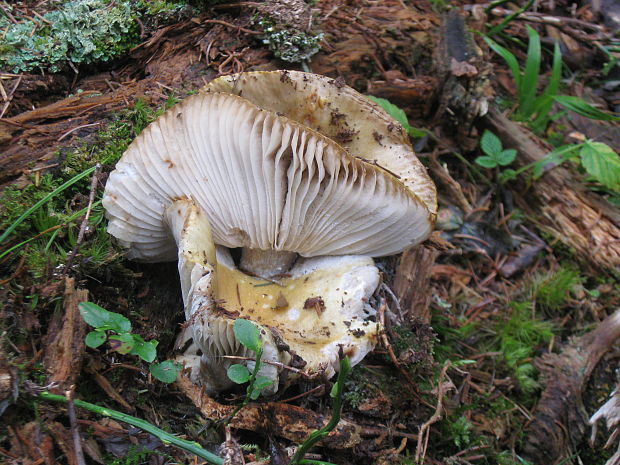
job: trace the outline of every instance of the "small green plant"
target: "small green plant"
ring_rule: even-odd
[[[531,293],[537,308],[546,311],[559,311],[566,302],[572,289],[581,283],[582,279],[576,270],[561,267],[558,271],[535,276],[532,280]]]
[[[447,427],[448,431],[448,435],[453,441],[456,447],[460,449],[467,447],[471,443],[472,437],[472,425],[465,416],[461,416],[453,422],[448,423]]]
[[[562,114],[551,114],[552,104],[556,102],[569,110],[591,119],[611,121],[620,121],[618,117],[597,109],[580,98],[561,95],[557,95],[561,78],[562,64],[562,58],[559,44],[555,43],[550,77],[546,87],[539,95],[538,88],[542,58],[540,36],[534,29],[528,26],[527,28],[529,41],[526,61],[522,71],[515,55],[488,37],[484,38],[489,47],[498,54],[506,61],[517,88],[518,104],[514,114],[516,120],[527,122],[534,132],[540,133],[545,130],[549,122]]]
[[[588,140],[578,144],[570,144],[559,147],[549,153],[542,159],[522,167],[517,170],[506,172],[506,178],[511,179],[524,172],[531,170],[534,179],[540,178],[547,168],[559,165],[569,160],[576,162],[581,167],[597,182],[614,193],[620,193],[620,156],[610,147],[604,143]]]
[[[305,460],[304,457],[307,451],[319,441],[326,436],[336,427],[340,420],[345,383],[346,378],[351,370],[350,359],[346,356],[342,356],[340,362],[340,369],[337,380],[330,393],[330,396],[333,400],[333,409],[332,416],[327,424],[323,427],[311,433],[297,449],[290,462],[289,465],[300,465],[318,463],[315,461]],[[319,462],[324,465],[332,465],[327,462]]]
[[[259,330],[255,324],[248,320],[240,318],[234,321],[233,330],[236,338],[244,347],[255,352],[254,370],[251,373],[245,365],[238,364],[234,364],[229,367],[227,371],[229,379],[238,384],[248,383],[246,391],[246,395],[242,403],[238,405],[228,418],[226,424],[230,422],[238,412],[248,404],[250,400],[255,400],[260,396],[261,392],[272,384],[272,380],[264,376],[257,376],[261,366],[261,360],[263,348]]]
[[[85,342],[88,347],[97,348],[107,341],[112,350],[122,354],[136,355],[150,364],[149,370],[155,378],[165,383],[170,383],[174,382],[181,368],[179,364],[169,360],[159,363],[153,364],[157,354],[156,350],[157,340],[146,341],[139,335],[131,333],[131,322],[124,316],[107,310],[91,302],[81,302],[78,307],[81,315],[85,322],[95,329],[86,335]]]
[[[479,165],[486,168],[491,168],[504,167],[510,165],[514,160],[517,154],[516,149],[503,149],[502,142],[495,134],[488,130],[485,130],[482,137],[481,136],[480,145],[481,149],[485,155],[475,159],[475,162]]]

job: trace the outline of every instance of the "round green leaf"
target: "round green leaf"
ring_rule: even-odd
[[[151,364],[149,368],[150,373],[157,379],[165,383],[171,383],[175,381],[179,372],[181,371],[182,367],[181,365],[171,360],[167,360],[157,364]]]
[[[516,157],[517,151],[514,149],[507,149],[502,151],[499,155],[497,155],[496,159],[499,164],[499,165],[504,166],[510,165],[514,160]]]
[[[110,345],[111,350],[118,352],[122,354],[127,354],[131,352],[135,344],[134,339],[132,335],[127,333],[122,333],[115,335],[109,336],[108,340]]]
[[[257,376],[254,383],[254,389],[261,390],[265,389],[273,384],[273,380],[268,378],[264,376]]]
[[[78,306],[81,315],[86,323],[98,329],[112,330],[118,332],[131,332],[131,322],[125,317],[117,313],[111,312],[91,302],[81,302]]]
[[[139,336],[133,334],[134,342],[134,346],[130,353],[134,355],[137,355],[143,360],[150,363],[156,358],[156,347],[159,341],[150,341],[146,342]]]
[[[107,340],[107,335],[102,331],[91,331],[86,335],[85,342],[86,345],[91,348],[96,348],[103,344]]]
[[[502,144],[499,138],[493,133],[488,130],[485,130],[481,138],[480,142],[480,146],[483,152],[490,157],[494,157],[502,152]]]
[[[476,157],[475,162],[479,165],[486,168],[494,168],[497,166],[497,162],[494,158],[487,156]]]
[[[242,384],[250,380],[250,375],[249,371],[246,366],[238,364],[234,364],[228,368],[227,372],[229,379],[238,384]]]
[[[233,330],[237,339],[242,345],[251,350],[258,352],[262,346],[262,342],[260,338],[260,331],[256,325],[250,321],[245,319],[237,319],[234,323]]]

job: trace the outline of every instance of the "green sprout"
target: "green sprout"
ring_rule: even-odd
[[[91,348],[98,348],[107,341],[113,351],[123,354],[135,355],[150,364],[149,371],[155,378],[165,383],[173,383],[181,369],[180,365],[170,360],[153,364],[157,354],[156,350],[157,340],[146,341],[139,335],[131,333],[131,322],[121,314],[109,311],[91,302],[82,302],[78,306],[81,315],[85,322],[95,329],[87,334],[85,340],[86,345]]]
[[[251,373],[245,365],[237,364],[232,365],[228,368],[227,372],[229,379],[238,384],[248,383],[246,391],[246,395],[242,403],[238,405],[226,420],[225,424],[229,424],[239,411],[247,405],[252,400],[256,400],[260,395],[262,391],[271,385],[273,381],[264,376],[257,376],[261,366],[261,360],[263,348],[259,330],[255,324],[248,320],[240,318],[234,321],[233,330],[236,338],[243,346],[255,352],[254,368]]]
[[[480,141],[480,147],[485,155],[476,158],[475,162],[479,165],[486,168],[496,168],[510,165],[515,159],[517,152],[515,149],[504,149],[501,141],[495,134],[488,130],[485,130]]]

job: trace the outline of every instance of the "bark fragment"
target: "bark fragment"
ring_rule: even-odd
[[[85,347],[84,341],[86,332],[86,324],[79,313],[78,304],[88,300],[88,291],[84,289],[77,289],[73,278],[66,277],[65,281],[64,302],[64,312],[55,312],[49,327],[44,362],[46,369],[48,383],[54,383],[57,387],[59,393],[63,394],[70,386],[74,385],[80,370]]]
[[[430,324],[431,317],[429,306],[433,291],[430,285],[431,272],[439,251],[424,244],[420,244],[404,251],[401,257],[395,273],[394,286],[394,292],[399,298],[403,316],[407,322],[419,321]]]

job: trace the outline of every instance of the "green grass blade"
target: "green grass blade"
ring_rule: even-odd
[[[531,128],[538,133],[544,131],[551,118],[550,112],[559,88],[561,78],[562,64],[562,57],[559,44],[555,42],[551,74],[547,85],[541,96],[537,97],[532,110],[536,117],[530,124]]]
[[[46,245],[44,249],[47,252],[51,246],[54,240],[57,236],[61,229],[66,226],[72,221],[78,218],[86,213],[88,207],[84,207],[84,208],[70,216],[64,224],[57,225],[57,227],[51,228],[15,245],[4,251],[0,253],[0,259],[4,258],[8,254],[18,249],[32,241],[41,237],[48,233],[53,231],[53,233]],[[93,204],[93,208],[101,204],[101,201],[98,201]]]
[[[554,51],[551,74],[548,85],[546,87],[543,93],[543,95],[551,97],[555,97],[558,91],[561,77],[562,65],[562,56],[560,46],[557,40],[554,45]]]
[[[570,110],[583,116],[594,120],[615,121],[620,121],[620,117],[614,115],[603,111],[589,104],[582,99],[577,97],[563,95],[561,96],[556,96],[554,100]]]
[[[17,227],[35,211],[54,197],[83,178],[91,174],[96,170],[94,166],[78,174],[48,194],[36,203],[25,212],[0,235],[0,243],[6,239]]]
[[[532,28],[528,26],[527,28],[529,39],[527,57],[521,84],[519,87],[519,111],[520,116],[526,119],[532,115],[538,84],[541,60],[541,49],[540,38],[537,32]]]
[[[198,443],[181,439],[165,431],[160,429],[146,421],[117,411],[79,400],[73,400],[74,405],[104,416],[121,421],[141,429],[155,436],[165,443],[170,443],[199,457],[205,460],[212,465],[224,465],[224,460],[216,455],[202,448]],[[38,399],[55,402],[66,403],[67,399],[63,396],[52,394],[48,392],[43,392],[38,395]]]
[[[509,15],[500,22],[500,23],[489,30],[486,35],[489,37],[501,32],[509,23],[515,19],[524,12],[528,10],[533,4],[535,0],[529,0],[525,5],[515,12]],[[496,6],[490,6],[485,9],[486,14]],[[502,1],[500,2],[493,2],[500,4],[505,3]]]
[[[488,37],[484,37],[485,41],[493,51],[502,57],[506,62],[510,70],[516,85],[517,89],[519,89],[521,85],[521,73],[518,62],[514,54],[513,55],[510,51]]]

